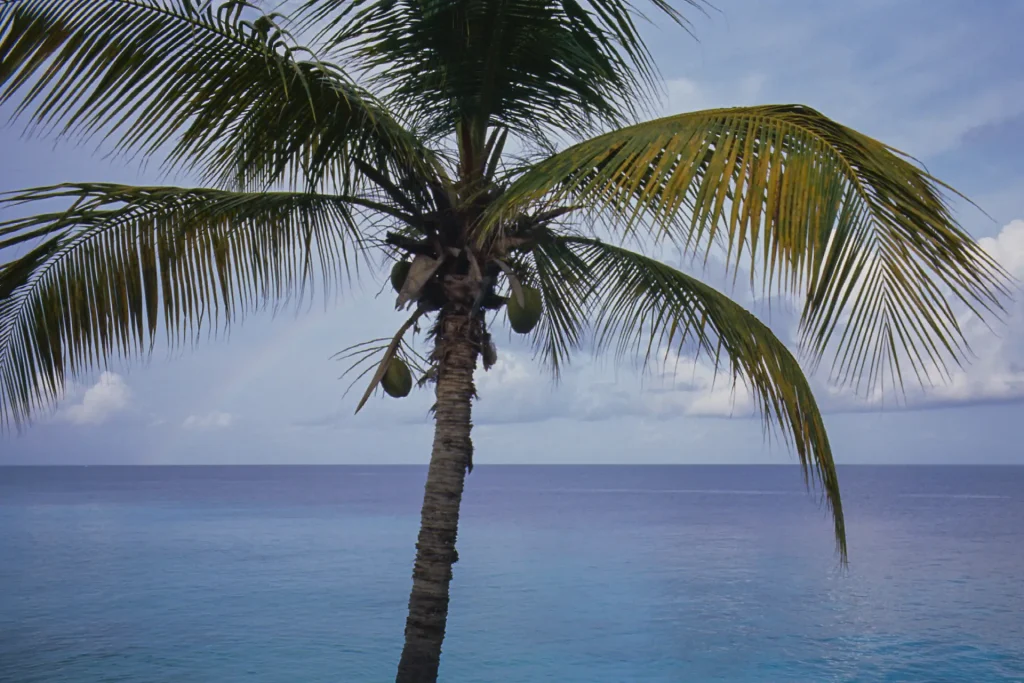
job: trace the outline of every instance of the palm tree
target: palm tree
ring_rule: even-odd
[[[435,386],[435,427],[398,682],[436,681],[446,621],[462,491],[472,463],[471,420],[475,368],[496,362],[490,331],[505,307],[517,331],[531,329],[539,301],[543,314],[531,333],[538,354],[556,374],[582,345],[652,361],[669,352],[702,353],[752,393],[767,425],[778,428],[795,450],[807,481],[819,484],[832,513],[840,558],[847,552],[839,485],[822,417],[800,364],[765,324],[724,294],[679,270],[631,249],[680,248],[695,259],[720,259],[734,274],[746,269],[756,292],[802,300],[801,344],[812,366],[830,357],[832,379],[869,391],[903,384],[907,374],[925,383],[968,355],[956,310],[998,315],[1008,280],[950,216],[945,186],[896,150],[802,105],[762,106],[700,111],[640,122],[659,80],[638,27],[639,11],[626,0],[307,0],[289,18],[239,1],[159,0],[3,0],[0,4],[0,102],[46,133],[112,139],[115,151],[165,158],[168,168],[194,173],[203,187],[139,187],[98,183],[70,183],[6,193],[3,204],[50,207],[0,224],[0,422],[17,430],[60,396],[68,379],[103,365],[109,357],[145,354],[160,336],[177,345],[319,286],[344,287],[358,263],[407,262],[393,270],[399,305],[413,311],[392,339],[352,347],[354,362],[371,380],[359,408],[382,382],[393,395],[407,392],[409,365]],[[668,0],[650,0],[650,10],[685,29],[689,25]],[[418,356],[412,341],[425,322],[429,353]]]

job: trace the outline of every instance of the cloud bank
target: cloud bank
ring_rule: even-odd
[[[103,372],[97,382],[85,391],[80,401],[71,403],[58,413],[58,418],[76,425],[97,425],[105,422],[128,407],[132,392],[122,377],[116,373]]]
[[[214,411],[209,413],[200,415],[190,415],[186,417],[182,424],[183,429],[191,431],[207,431],[228,428],[234,423],[235,419],[233,415],[229,413],[217,411]]]

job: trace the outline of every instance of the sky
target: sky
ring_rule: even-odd
[[[801,103],[915,156],[933,173],[971,198],[984,212],[957,202],[957,219],[1013,274],[1024,281],[1024,52],[1019,46],[1024,3],[961,0],[865,0],[855,3],[825,3],[815,0],[718,0],[705,16],[688,9],[694,37],[667,25],[644,28],[665,82],[664,95],[653,111],[663,114],[713,107],[768,103]],[[426,463],[431,443],[430,392],[423,389],[402,400],[374,397],[358,415],[352,414],[363,387],[338,378],[347,367],[330,356],[353,343],[392,335],[405,318],[393,309],[390,290],[378,297],[381,281],[367,276],[330,304],[318,301],[300,310],[251,316],[224,337],[173,351],[159,346],[151,358],[118,362],[69,386],[67,397],[20,435],[0,435],[0,464]],[[478,372],[479,399],[474,408],[475,463],[793,463],[795,457],[778,438],[765,442],[763,428],[742,388],[736,392],[707,366],[680,357],[673,375],[582,353],[557,383],[533,359],[528,345],[501,326],[495,333],[500,362],[489,372]],[[910,393],[903,403],[891,396],[863,398],[812,375],[838,463],[969,463],[1024,464],[1024,297],[1018,295],[1004,324],[990,327],[966,314],[963,319],[977,359],[945,384]],[[159,169],[96,154],[94,144],[24,138],[18,121],[0,127],[0,192],[67,181],[159,182]],[[770,324],[783,339],[794,339],[795,317],[784,305],[774,308]],[[759,314],[767,311],[743,292],[729,292]],[[0,107],[0,121],[6,121],[10,104]],[[188,177],[171,177],[169,183],[189,184]]]

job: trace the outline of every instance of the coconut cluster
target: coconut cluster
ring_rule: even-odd
[[[521,334],[526,334],[532,331],[541,318],[543,307],[543,301],[541,293],[538,289],[528,286],[521,286],[523,300],[521,304],[517,296],[506,298],[498,294],[491,289],[485,294],[481,303],[483,308],[494,310],[498,309],[505,304],[510,324],[514,331]],[[411,264],[407,261],[399,261],[393,265],[390,275],[390,281],[395,291],[400,292],[410,272]]]
[[[510,325],[514,331],[520,334],[527,334],[533,330],[540,320],[543,309],[543,301],[541,293],[537,288],[523,285],[512,296],[507,298],[496,293],[492,286],[484,295],[480,303],[483,308],[495,311],[505,305]],[[394,357],[389,362],[381,381],[381,386],[388,395],[399,398],[409,395],[412,385],[412,378],[408,365],[400,358]],[[412,266],[407,260],[394,263],[390,275],[390,282],[396,292],[401,292]],[[493,346],[489,343],[486,350],[493,353]]]

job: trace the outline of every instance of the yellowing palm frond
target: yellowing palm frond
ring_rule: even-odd
[[[560,152],[524,171],[479,227],[479,240],[500,232],[511,216],[536,203],[560,202],[589,207],[606,218],[611,231],[624,236],[641,229],[708,257],[717,244],[729,268],[749,267],[752,287],[759,273],[763,292],[787,292],[806,299],[801,322],[805,347],[818,360],[830,349],[834,354],[833,377],[871,388],[887,380],[903,386],[903,368],[908,362],[921,381],[967,354],[966,342],[949,301],[957,300],[976,310],[999,311],[1006,288],[1006,273],[955,223],[943,195],[944,186],[892,148],[801,106],[765,106],[705,111],[663,118],[601,135]]]
[[[568,303],[578,315],[567,328],[563,321],[552,321],[548,335],[586,325],[592,332],[597,351],[614,345],[618,353],[636,353],[646,361],[660,351],[674,351],[681,355],[692,351],[696,357],[705,356],[715,370],[726,369],[734,385],[739,381],[749,390],[767,426],[779,428],[788,443],[794,447],[807,482],[820,485],[833,516],[836,543],[844,562],[846,555],[845,525],[835,465],[822,417],[809,384],[797,360],[768,327],[733,300],[704,283],[662,263],[623,248],[585,237],[547,235],[547,247],[533,251],[540,272],[550,273],[540,279],[550,287],[544,296],[548,312],[560,300]]]

